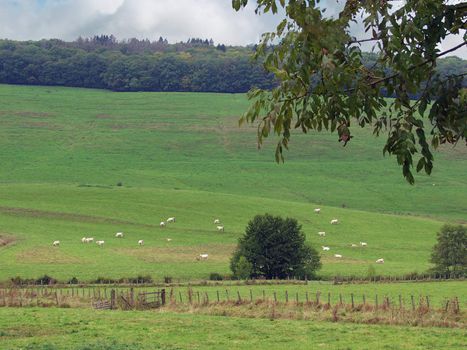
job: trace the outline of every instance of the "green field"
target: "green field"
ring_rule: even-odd
[[[354,130],[355,138],[344,149],[337,141],[337,136],[330,133],[295,135],[284,165],[273,161],[274,140],[270,140],[261,151],[256,150],[255,127],[238,127],[238,117],[249,104],[244,95],[177,93],[115,93],[104,91],[67,88],[4,86],[0,88],[0,238],[8,244],[0,248],[0,281],[16,276],[35,277],[46,273],[64,281],[74,276],[81,280],[89,280],[99,276],[115,278],[149,274],[156,278],[167,276],[188,280],[208,277],[210,272],[227,273],[230,254],[250,217],[263,212],[295,217],[301,223],[309,241],[316,246],[329,245],[332,251],[323,253],[323,276],[365,274],[372,263],[377,273],[393,275],[426,270],[436,232],[444,222],[465,222],[467,209],[466,147],[448,148],[436,153],[436,168],[431,177],[419,175],[415,186],[408,185],[402,177],[394,159],[381,156],[383,140],[371,137],[368,130]],[[83,236],[106,240],[105,247],[80,243]],[[162,230],[159,221],[174,215],[178,221]],[[213,218],[220,218],[225,226],[225,233],[216,232]],[[368,248],[351,248],[350,243],[367,242]],[[208,261],[194,260],[201,253],[209,253]],[[116,231],[126,232],[123,239],[113,238]],[[375,265],[373,261],[383,256],[385,265]],[[337,217],[341,224],[331,226],[328,221]],[[323,208],[320,216],[312,213],[316,206]],[[317,231],[326,231],[326,238],[318,238]],[[336,253],[344,255],[341,261],[332,257]],[[60,247],[52,247],[53,240],[60,240]],[[144,239],[145,246],[137,246],[138,239]]]
[[[348,324],[303,321],[248,319],[216,316],[186,315],[137,311],[133,312],[124,311],[96,312],[92,310],[74,309],[0,308],[0,341],[4,350],[21,349],[47,350],[64,349],[80,350],[89,349],[233,349],[324,349],[394,349],[424,350],[429,349],[458,350],[467,346],[465,329],[450,329]]]

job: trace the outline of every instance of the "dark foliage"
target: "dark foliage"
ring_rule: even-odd
[[[431,259],[431,262],[436,265],[434,269],[435,271],[443,273],[450,273],[467,272],[467,239],[466,228],[461,225],[454,226],[452,225],[444,225],[441,229],[437,236],[437,243],[433,248]]]
[[[305,236],[301,230],[301,227],[295,219],[289,218],[284,219],[278,216],[274,216],[267,214],[256,216],[249,222],[244,236],[240,238],[238,246],[231,260],[231,269],[235,275],[244,274],[246,268],[245,259],[250,269],[250,277],[256,278],[261,277],[269,278],[304,277],[312,278],[321,266],[319,254],[315,249],[305,243]]]

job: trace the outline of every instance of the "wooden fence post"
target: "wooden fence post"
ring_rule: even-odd
[[[319,291],[317,291],[316,296],[316,304],[319,305],[320,301],[320,296],[321,292]]]
[[[230,301],[229,293],[227,289],[226,288],[226,293],[227,301]]]
[[[415,296],[411,295],[411,299],[412,309],[414,312],[415,308],[414,297]]]
[[[114,289],[112,289],[110,293],[111,301],[111,309],[115,309],[116,302],[115,298],[116,294],[115,296],[116,293]]]
[[[366,297],[364,293],[362,296],[363,304],[366,305]]]
[[[220,297],[219,292],[220,291],[216,290],[217,300],[217,302],[220,302]]]
[[[428,309],[430,308],[430,304],[429,297],[427,294],[426,299],[426,301]]]
[[[277,302],[277,298],[276,291],[273,292],[274,296],[274,302]]]
[[[183,303],[182,294],[180,290],[179,292],[179,297],[180,303]]]
[[[252,289],[249,290],[250,296],[250,302],[253,302],[253,298]]]
[[[352,308],[353,310],[355,306],[354,305],[354,296],[352,292],[351,294],[351,302]]]
[[[378,308],[378,296],[376,293],[375,300],[375,306],[377,310]]]
[[[200,294],[198,290],[197,292],[197,301],[199,305],[200,303]]]
[[[265,294],[265,290],[263,289],[262,291],[263,301],[266,300]]]
[[[299,295],[297,291],[296,293],[296,302],[298,305],[299,301]]]
[[[238,302],[241,302],[242,300],[239,292],[237,289]]]
[[[329,307],[331,304],[331,294],[332,293],[328,292],[328,298],[327,303]]]
[[[308,291],[306,291],[305,294],[306,301],[308,304],[309,300]]]
[[[340,305],[342,305],[343,304],[342,295],[343,294],[339,293],[339,297]]]
[[[287,304],[288,302],[288,292],[286,289],[285,294],[285,300]]]
[[[160,296],[161,294],[161,301],[162,305],[165,305],[166,303],[166,291],[165,289],[161,289]]]

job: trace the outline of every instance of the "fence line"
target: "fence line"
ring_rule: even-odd
[[[457,296],[450,298],[444,298],[441,302],[433,303],[429,295],[419,295],[417,299],[412,293],[409,298],[399,294],[391,298],[387,295],[377,295],[371,296],[364,293],[360,296],[350,293],[346,295],[341,293],[327,293],[327,300],[321,301],[321,290],[315,293],[311,291],[297,292],[291,295],[287,289],[281,292],[274,290],[268,292],[264,289],[255,293],[250,289],[243,293],[239,290],[233,290],[225,289],[225,295],[221,290],[201,291],[188,287],[184,292],[181,288],[178,292],[178,304],[207,305],[226,303],[242,304],[249,303],[263,303],[307,305],[317,307],[345,307],[355,310],[372,307],[376,310],[381,309],[394,309],[415,311],[420,309],[452,311],[457,313],[461,311],[459,300]],[[108,292],[106,288],[90,287],[86,296],[83,288],[79,294],[79,289],[67,289],[67,293],[63,294],[64,288],[42,287],[44,288],[8,288],[0,289],[0,306],[68,306],[72,304],[95,303],[108,300],[113,309],[120,303],[121,308],[128,309],[134,308],[141,304],[151,304],[160,306],[167,304],[177,304],[176,292],[172,287],[166,301],[165,289],[153,292],[140,290],[135,297],[135,288],[112,288]],[[156,297],[152,300],[148,300],[152,296]],[[236,296],[231,297],[230,292]],[[315,296],[310,299],[310,294]]]

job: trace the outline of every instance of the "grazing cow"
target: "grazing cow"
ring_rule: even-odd
[[[323,237],[327,234],[326,233],[322,231],[317,233],[319,234],[318,235],[322,237]]]
[[[105,240],[100,240],[96,241],[96,244],[100,246],[103,246],[105,242],[103,241]]]
[[[82,243],[86,243],[87,238],[85,237],[84,236],[81,240]]]
[[[353,248],[358,246],[355,244],[351,244],[351,248],[352,246]]]
[[[165,221],[168,223],[175,223],[175,217],[170,217]]]
[[[123,232],[117,232],[115,235],[115,237],[119,238],[123,238]]]
[[[59,246],[60,245],[60,241],[57,240],[53,242],[53,246]]]
[[[208,254],[200,254],[198,258],[198,260],[207,260],[208,258]]]
[[[360,242],[360,246],[365,247],[367,246],[367,243],[365,242]]]
[[[314,208],[314,212],[317,214],[320,214],[320,210],[322,210],[320,208],[316,208],[315,210]]]
[[[217,231],[222,232],[224,232],[224,226],[217,226]]]
[[[342,255],[340,254],[334,254],[334,257],[337,258],[342,258]]]
[[[165,227],[166,224],[163,220],[161,223],[160,221],[160,226],[161,228]]]
[[[144,241],[143,240],[139,240],[138,243],[139,245],[143,245],[144,243]]]
[[[86,243],[89,243],[94,241],[94,238],[93,237],[89,237],[87,238],[86,239]]]
[[[377,258],[376,263],[384,264],[384,259],[382,258],[378,259]]]
[[[330,223],[333,224],[338,224],[339,223],[338,219],[332,219]]]
[[[214,222],[214,224],[220,224],[220,220],[219,219],[215,219]]]
[[[165,239],[168,241],[166,242],[171,242],[173,240],[170,238]]]
[[[322,250],[325,251],[329,251],[330,249],[330,247],[326,246],[322,246]]]

